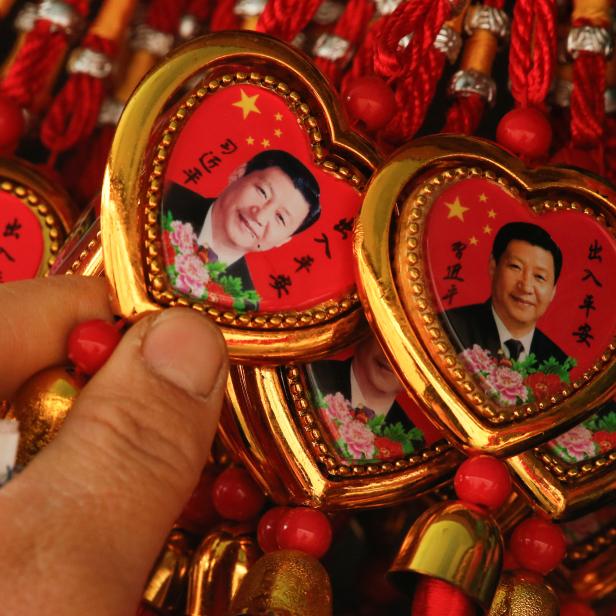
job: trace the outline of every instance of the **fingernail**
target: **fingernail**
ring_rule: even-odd
[[[191,394],[199,396],[207,396],[212,389],[224,364],[224,344],[218,331],[207,319],[189,309],[166,309],[156,317],[146,334],[142,344],[142,355],[152,371],[163,378]]]

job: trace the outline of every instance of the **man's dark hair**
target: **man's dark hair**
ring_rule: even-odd
[[[505,251],[509,243],[513,240],[524,241],[534,246],[537,246],[551,253],[554,264],[554,283],[556,283],[561,272],[563,259],[561,250],[549,234],[549,233],[539,226],[531,223],[521,222],[514,222],[503,225],[498,232],[493,243],[492,256],[497,263]]]
[[[281,169],[290,179],[295,187],[303,196],[309,206],[308,214],[298,228],[294,231],[293,236],[307,229],[317,221],[320,215],[320,188],[316,179],[307,167],[294,156],[283,150],[266,150],[256,155],[247,162],[244,176],[256,171],[274,167]]]

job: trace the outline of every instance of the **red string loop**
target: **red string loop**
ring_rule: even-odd
[[[267,33],[287,42],[291,42],[305,27],[310,21],[321,3],[321,0],[269,0],[266,5],[264,10],[260,16],[256,28],[257,31]]]
[[[573,143],[577,146],[590,148],[598,146],[604,133],[605,115],[605,106],[604,95],[606,87],[606,65],[605,58],[601,55],[581,51],[574,62],[574,75],[573,80],[574,86],[571,98],[571,134]]]
[[[213,32],[228,30],[239,29],[241,24],[239,17],[234,12],[236,0],[219,0],[213,10],[209,28]]]
[[[145,21],[148,26],[160,32],[171,34],[175,34],[182,15],[184,11],[184,1],[176,0],[152,0],[149,5]]]
[[[448,111],[446,122],[442,132],[471,135],[476,131],[480,123],[485,107],[485,102],[483,98],[476,94],[468,94],[470,95],[457,96]]]

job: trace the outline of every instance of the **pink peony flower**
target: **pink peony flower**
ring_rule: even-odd
[[[199,298],[204,295],[206,286],[209,280],[209,273],[206,267],[200,259],[195,254],[178,254],[176,258],[175,264],[178,275],[175,284],[176,289],[184,293],[187,293],[197,298]]]
[[[346,443],[349,451],[355,459],[361,459],[362,454],[367,458],[373,458],[375,435],[364,423],[354,420],[340,425],[340,434]]]
[[[499,366],[486,376],[489,383],[496,391],[501,401],[506,405],[516,405],[518,398],[523,403],[527,401],[528,391],[524,384],[522,375],[514,370],[506,366]]]
[[[475,344],[470,348],[463,351],[460,355],[460,357],[470,370],[475,373],[479,372],[488,373],[492,372],[497,366],[497,362],[490,352]]]
[[[593,440],[593,433],[582,425],[579,425],[550,441],[548,445],[565,449],[568,455],[575,461],[581,461],[592,458],[596,456],[596,446]]]
[[[337,392],[334,394],[327,394],[324,398],[327,405],[326,409],[329,415],[343,424],[347,423],[353,419],[352,410],[352,404],[345,398],[341,392]]]
[[[195,252],[195,245],[197,242],[197,237],[191,224],[175,220],[170,224],[173,230],[170,234],[170,240],[173,246],[178,250],[180,254],[189,254]]]

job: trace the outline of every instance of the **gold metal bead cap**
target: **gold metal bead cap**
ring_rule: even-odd
[[[539,576],[519,571],[521,572],[503,572],[493,601],[487,616],[558,616],[560,610],[558,599],[551,587]]]
[[[472,504],[457,501],[436,504],[419,517],[408,532],[388,574],[389,578],[399,589],[407,594],[412,594],[419,574],[440,579],[454,585],[475,601],[485,610],[489,609],[498,584],[501,568],[503,545],[500,530],[488,512]]]
[[[311,556],[295,550],[281,550],[265,554],[250,570],[233,601],[229,616],[332,616],[332,593],[328,574],[318,560]]]

